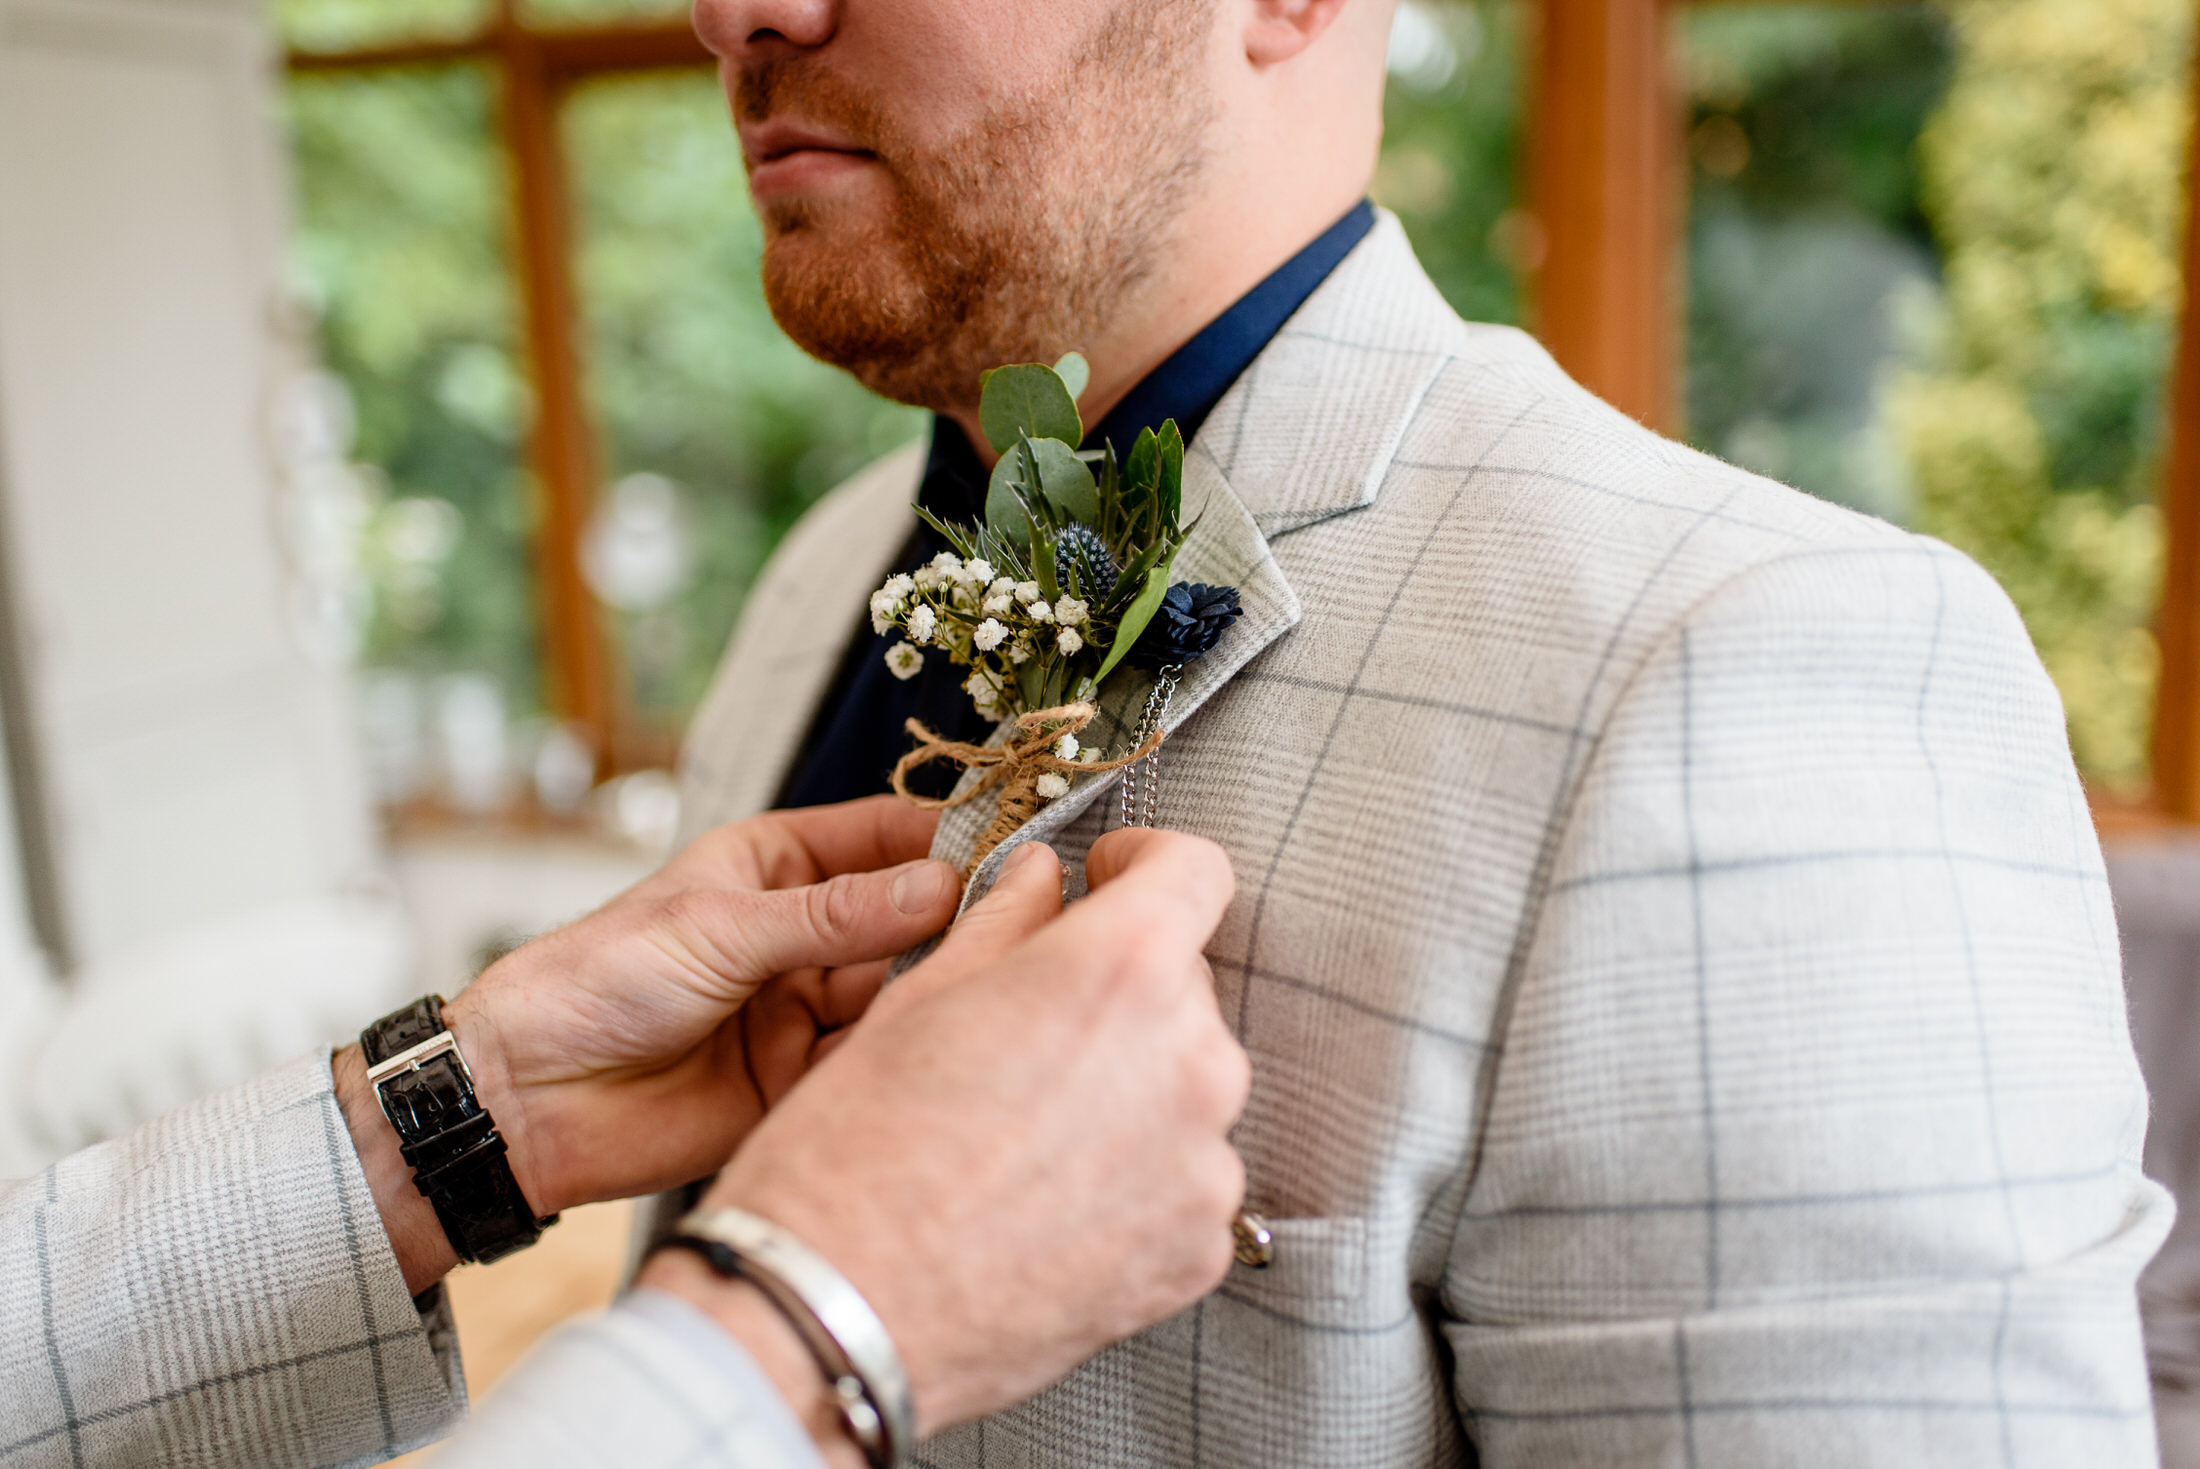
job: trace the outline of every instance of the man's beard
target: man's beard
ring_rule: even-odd
[[[763,208],[765,297],[776,320],[797,344],[886,397],[939,411],[973,407],[983,370],[1009,362],[1046,361],[1096,342],[1107,324],[1148,280],[1204,165],[1204,138],[1213,110],[1201,77],[1211,0],[1127,0],[1047,91],[996,109],[946,145],[919,148],[859,93],[800,56],[741,74],[735,104],[744,120],[783,112],[838,131],[875,155],[894,192],[884,216],[865,219],[829,203],[782,199]]]

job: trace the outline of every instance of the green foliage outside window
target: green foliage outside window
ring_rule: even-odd
[[[1688,100],[1686,433],[1701,448],[1814,494],[1900,522],[1910,514],[1907,474],[1886,423],[1880,391],[1886,368],[1903,352],[1903,307],[1932,301],[1939,272],[1930,228],[1921,208],[1916,141],[1944,95],[1952,62],[1947,22],[1936,6],[1920,4],[1798,4],[1706,5],[1680,13],[1674,24]]]
[[[597,82],[574,94],[562,119],[575,190],[578,291],[583,305],[589,398],[598,428],[605,481],[640,472],[664,476],[682,488],[695,554],[695,573],[670,608],[640,614],[608,612],[634,707],[667,733],[676,733],[700,697],[752,579],[779,537],[818,496],[878,455],[924,432],[925,416],[879,399],[797,349],[771,320],[760,286],[761,232],[748,198],[738,142],[714,76],[691,73]]]
[[[1946,311],[1925,367],[1898,383],[1893,411],[1917,488],[1916,525],[1975,555],[2010,591],[2065,699],[2074,750],[2086,774],[2111,789],[2143,786],[2157,654],[2149,628],[2157,594],[2161,539],[2155,502],[2163,448],[2162,400],[2181,292],[2179,263],[2191,97],[2192,7],[2184,0],[1953,0],[1957,66],[1948,99],[1924,137],[1925,203],[1946,257]]]
[[[1688,429],[1694,442],[1756,469],[1946,538],[1982,561],[2012,593],[2067,701],[2074,749],[2090,779],[2116,788],[2142,784],[2155,655],[2148,629],[2158,578],[2162,394],[2177,310],[2191,47],[2188,0],[1958,0],[1866,6],[1782,2],[1681,11],[1678,37],[1689,102]],[[528,413],[490,83],[476,68],[295,80],[289,110],[299,174],[299,275],[324,309],[324,351],[359,399],[359,454],[387,479],[363,549],[376,590],[366,660],[425,673],[488,672],[521,714],[541,700],[523,443]],[[922,424],[804,357],[770,323],[757,282],[758,237],[724,104],[707,73],[596,82],[573,96],[564,117],[592,406],[605,483],[646,472],[681,486],[695,571],[670,604],[643,614],[607,611],[634,703],[658,727],[675,729],[697,696],[761,558],[818,493]],[[1440,290],[1470,319],[1518,321],[1521,277],[1540,244],[1518,204],[1530,14],[1520,0],[1405,0],[1394,45],[1375,198],[1397,212]],[[382,0],[284,0],[295,40],[353,40]],[[530,0],[530,14],[592,19],[659,8],[654,0]],[[404,0],[415,24],[459,25],[478,0]]]
[[[322,355],[351,388],[359,419],[355,457],[374,468],[379,485],[360,549],[374,594],[362,651],[365,662],[427,674],[488,674],[521,710],[537,705],[539,677],[530,545],[535,515],[521,447],[532,404],[518,360],[517,306],[505,260],[505,173],[496,146],[489,78],[470,66],[424,70],[297,79],[288,90],[288,115],[297,175],[294,256],[302,293],[320,307]]]
[[[1516,324],[1521,319],[1520,276],[1533,247],[1525,214],[1516,207],[1524,133],[1524,65],[1530,37],[1528,7],[1516,0],[1443,3],[1405,0],[1394,32],[1385,105],[1385,136],[1372,191],[1375,201],[1397,213],[1422,263],[1454,309],[1470,320]]]

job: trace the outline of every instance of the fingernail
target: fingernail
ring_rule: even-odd
[[[913,865],[895,880],[890,894],[896,908],[903,913],[911,915],[933,911],[952,898],[956,885],[954,870],[946,862],[926,861]]]
[[[1036,842],[1026,842],[1016,847],[1004,861],[1000,874],[1000,878],[1006,878],[1037,859],[1040,853],[1045,850],[1044,845]]]

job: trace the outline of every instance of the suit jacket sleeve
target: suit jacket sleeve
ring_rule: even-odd
[[[2113,911],[2084,797],[2070,763],[2059,702],[2007,600],[1981,570],[1937,542],[1911,539],[1800,552],[1741,574],[1698,604],[1640,666],[1584,761],[1571,812],[1547,856],[1539,908],[1511,989],[1443,1294],[1461,1412],[1486,1465],[2153,1465],[2156,1454],[2133,1282],[2168,1227],[2168,1199],[2139,1173],[2146,1101],[2126,1027]]]
[[[596,1469],[825,1469],[801,1425],[761,1372],[714,1321],[677,1297],[640,1289],[600,1316],[562,1328],[536,1349],[486,1400],[473,1421],[432,1460],[435,1469]]]
[[[183,1108],[130,1134],[66,1158],[36,1178],[0,1186],[0,1466],[311,1466],[373,1463],[442,1435],[464,1409],[464,1390],[440,1289],[417,1305],[408,1294],[334,1097],[326,1052]]]

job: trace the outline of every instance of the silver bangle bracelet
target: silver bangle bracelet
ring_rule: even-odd
[[[736,1276],[755,1285],[786,1316],[818,1362],[832,1390],[843,1423],[874,1469],[895,1469],[914,1438],[913,1400],[906,1370],[883,1322],[856,1288],[825,1259],[779,1225],[739,1208],[699,1209],[684,1216],[663,1245],[695,1250],[721,1275]]]

